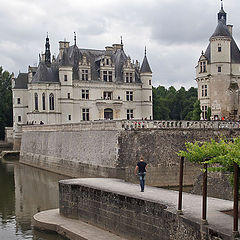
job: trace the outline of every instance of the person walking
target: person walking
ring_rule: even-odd
[[[143,155],[142,157],[141,155],[140,160],[137,164],[134,171],[136,176],[138,175],[139,177],[140,182],[141,192],[144,192],[145,181],[146,173],[147,164],[144,160]]]

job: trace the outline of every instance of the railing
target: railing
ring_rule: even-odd
[[[42,125],[36,124],[38,125],[18,125],[19,128],[23,127],[24,131],[68,131],[91,130],[125,130],[148,129],[236,129],[240,128],[240,122],[214,121],[161,121],[139,120],[98,120],[96,121],[82,121],[78,123],[66,124],[55,124],[45,125],[47,124]]]

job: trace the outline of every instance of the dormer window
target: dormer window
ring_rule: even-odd
[[[103,71],[103,81],[108,82],[112,82],[112,71]]]
[[[200,64],[200,73],[207,72],[206,67],[206,61],[201,61]]]
[[[109,65],[109,59],[106,59],[106,65]]]
[[[133,73],[131,72],[126,72],[126,82],[128,83],[132,83],[133,81]]]
[[[88,75],[89,77],[88,70],[82,70],[82,80],[88,81],[89,78]]]

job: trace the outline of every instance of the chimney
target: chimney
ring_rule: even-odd
[[[62,59],[63,52],[65,48],[69,48],[69,43],[71,42],[63,41],[59,41],[59,51],[60,59]]]
[[[232,33],[233,25],[227,25],[229,31],[232,37]]]

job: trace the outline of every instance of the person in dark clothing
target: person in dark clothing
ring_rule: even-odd
[[[143,155],[142,157],[141,155],[140,160],[137,164],[135,168],[135,172],[134,170],[136,176],[138,175],[139,177],[140,182],[141,192],[144,192],[145,181],[146,173],[147,164],[144,160]],[[138,174],[137,173],[138,170]]]

